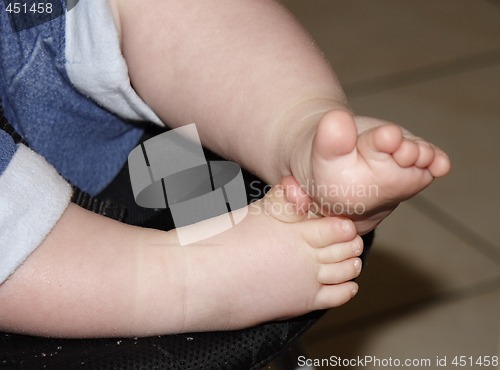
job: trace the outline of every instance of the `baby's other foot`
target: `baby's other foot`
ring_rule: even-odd
[[[312,176],[314,183],[306,184],[309,193],[320,207],[323,214],[335,214],[346,215],[355,221],[358,233],[363,234],[371,230],[387,216],[400,202],[413,196],[429,185],[434,178],[446,175],[450,169],[450,162],[446,154],[440,149],[394,124],[369,117],[354,117],[346,111],[336,110],[328,113],[321,119],[313,142],[312,157]]]
[[[224,330],[244,328],[268,321],[294,317],[316,310],[339,306],[347,302],[357,293],[358,285],[351,280],[358,276],[361,270],[362,239],[357,235],[353,221],[339,217],[309,218],[306,207],[302,208],[287,202],[286,190],[293,188],[285,181],[270,190],[262,200],[252,203],[245,218],[240,223],[223,233],[201,242],[185,246],[186,264],[188,270],[186,292],[185,309],[183,317],[184,325],[189,331]],[[207,222],[218,222],[214,219]]]

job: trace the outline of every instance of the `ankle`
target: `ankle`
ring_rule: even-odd
[[[351,111],[346,102],[329,98],[318,97],[316,98],[304,99],[290,106],[276,121],[272,135],[272,140],[274,144],[276,161],[277,166],[275,172],[277,176],[274,183],[280,178],[291,174],[296,159],[294,154],[302,149],[310,149],[310,145],[316,129],[321,117],[328,112],[335,109]],[[305,158],[303,151],[297,158]]]

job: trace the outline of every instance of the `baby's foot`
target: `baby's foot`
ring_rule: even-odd
[[[262,200],[252,203],[244,220],[225,232],[201,242],[182,247],[185,255],[187,269],[184,311],[183,315],[184,331],[230,330],[252,326],[263,322],[294,317],[316,310],[330,308],[344,304],[357,293],[358,287],[352,280],[358,276],[361,270],[362,239],[357,235],[353,221],[338,217],[308,218],[307,214],[286,201],[283,184],[271,189]],[[218,219],[212,219],[203,222],[207,228]],[[188,226],[195,228],[201,225]]]
[[[306,184],[309,193],[320,207],[323,214],[348,216],[355,221],[358,233],[363,234],[375,228],[400,202],[413,196],[429,185],[434,178],[446,175],[450,169],[450,163],[446,154],[438,148],[394,124],[367,117],[354,117],[346,111],[336,110],[328,113],[321,119],[312,146],[312,178],[314,183]]]

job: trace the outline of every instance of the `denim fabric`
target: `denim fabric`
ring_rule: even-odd
[[[78,92],[70,82],[65,69],[65,15],[59,17],[41,25],[18,32],[13,32],[5,7],[5,2],[0,2],[0,97],[6,118],[33,150],[41,155],[58,170],[63,177],[83,190],[93,195],[99,192],[108,185],[126,161],[128,153],[132,150],[142,135],[143,129],[123,120],[98,105],[94,101]],[[56,0],[63,4],[64,0]]]
[[[16,145],[11,137],[7,133],[0,129],[0,176],[7,166],[11,159],[17,149],[17,145]]]

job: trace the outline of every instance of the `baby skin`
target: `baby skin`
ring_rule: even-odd
[[[291,167],[302,191],[291,191],[288,200],[302,207],[308,207],[308,193],[315,202],[315,211],[324,215],[343,215],[353,220],[360,235],[370,232],[403,201],[415,195],[429,185],[436,178],[446,175],[450,169],[450,162],[447,155],[440,149],[394,124],[374,118],[354,116],[349,111],[333,110],[321,117],[314,134],[309,136],[308,142],[298,148],[310,147],[310,159],[305,162],[299,158],[304,155],[300,152],[295,156],[296,160],[291,162]],[[297,189],[291,181],[291,189]]]
[[[434,178],[445,175],[450,169],[449,159],[441,150],[412,135],[395,125],[369,118],[355,117],[346,111],[336,110],[323,115],[310,135],[297,136],[305,142],[292,148],[310,148],[309,152],[302,150],[291,164],[293,176],[286,176],[261,200],[248,205],[246,218],[227,231],[191,245],[180,246],[175,230],[166,232],[125,225],[70,205],[44,242],[0,288],[0,330],[52,336],[75,337],[142,336],[188,332],[241,329],[269,321],[290,318],[316,310],[335,307],[346,303],[357,293],[358,287],[352,280],[361,272],[362,234],[371,230],[402,201],[412,196],[430,184]],[[338,212],[328,206],[335,203],[347,206],[351,201],[364,204],[365,213]],[[374,195],[343,193],[342,186],[376,186],[378,190]],[[214,218],[188,227],[191,232],[216,226],[222,219]],[[322,185],[341,191],[317,195],[314,191]],[[314,203],[323,205],[312,214],[308,211]],[[307,179],[315,179],[307,188]],[[309,153],[310,160],[301,162]],[[332,217],[318,217],[319,213]]]
[[[244,219],[229,230],[199,242],[180,246],[175,229],[167,232],[126,225],[70,205],[44,242],[0,288],[0,330],[40,335],[67,337],[102,337],[143,336],[205,331],[241,329],[269,321],[294,317],[314,310],[331,308],[346,303],[357,293],[358,287],[352,280],[361,272],[362,239],[357,235],[353,221],[339,217],[317,217],[296,208],[285,200],[285,182],[291,190],[293,178],[287,178],[269,191],[263,199],[249,205]],[[220,217],[185,227],[194,232],[221,222]]]
[[[269,321],[290,318],[316,310],[335,307],[346,303],[357,293],[358,287],[352,280],[361,272],[362,234],[372,229],[402,201],[422,190],[436,177],[445,175],[451,169],[447,156],[440,150],[394,125],[373,119],[356,117],[344,111],[332,111],[323,116],[309,140],[311,159],[302,167],[292,165],[295,177],[285,176],[263,199],[248,206],[246,218],[232,228],[207,240],[180,247],[175,230],[166,232],[125,225],[70,205],[44,242],[0,288],[0,330],[40,335],[74,337],[141,336],[203,331],[240,329]],[[315,179],[315,186],[378,186],[377,196],[357,198],[351,194],[338,193],[315,196],[304,179]],[[343,213],[323,207],[316,211],[333,217],[318,217],[307,210],[319,201],[344,204],[356,201],[363,202],[366,212],[362,214]],[[188,227],[193,231],[221,222],[218,217]],[[307,197],[309,191],[314,199]]]
[[[362,240],[358,235],[371,230],[402,201],[414,195],[450,169],[449,159],[442,151],[396,126],[376,119],[356,117],[345,111],[335,110],[322,116],[309,139],[309,153],[301,152],[290,165],[295,177],[285,176],[263,199],[248,206],[246,217],[233,228],[205,240],[185,246],[179,245],[175,230],[167,232],[145,229],[122,224],[71,206],[41,245],[0,289],[0,324],[2,330],[52,336],[81,337],[137,336],[202,331],[241,329],[269,321],[290,318],[316,310],[343,305],[357,293],[358,285],[352,281],[361,271]],[[303,187],[307,179],[314,179],[314,186],[376,186],[379,191],[372,197],[338,193],[316,196],[312,188]],[[361,201],[367,211],[362,214],[332,211],[327,204]],[[218,217],[188,227],[194,232],[221,222]],[[308,212],[313,201],[326,206],[315,211],[333,217],[318,217]],[[300,167],[305,154],[310,154],[310,160]],[[36,306],[31,302],[44,302]]]
[[[335,217],[319,218],[295,207],[285,200],[285,184],[290,188],[294,183],[293,178],[286,178],[268,192],[264,198],[248,206],[248,212],[243,221],[227,231],[203,241],[188,245],[175,251],[183,254],[185,300],[182,315],[182,332],[239,329],[272,320],[279,320],[298,316],[316,310],[336,307],[349,301],[358,292],[358,286],[353,280],[361,273],[361,261],[359,257],[363,249],[363,240],[357,235],[353,222],[345,218]],[[212,227],[221,220],[215,218],[203,222],[205,227]],[[187,226],[194,232],[202,225]]]

